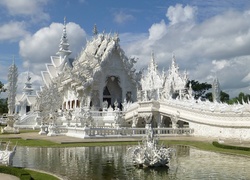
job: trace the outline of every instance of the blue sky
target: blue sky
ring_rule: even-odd
[[[91,38],[94,24],[96,24],[99,32],[113,33],[118,32],[120,36],[120,43],[128,57],[135,56],[139,58],[136,66],[138,70],[147,66],[150,59],[151,52],[155,51],[155,57],[160,69],[168,69],[173,51],[181,70],[187,70],[190,79],[211,83],[216,75],[219,79],[222,90],[233,96],[241,92],[249,93],[250,75],[250,0],[205,0],[151,0],[147,1],[141,0],[47,0],[0,0],[0,81],[6,83],[8,70],[14,55],[19,71],[19,86],[21,90],[28,68],[32,76],[32,81],[37,88],[41,82],[40,71],[45,70],[44,64],[50,62],[50,56],[57,52],[63,24],[64,16],[67,20],[67,29],[70,48],[73,52],[71,57],[76,57],[84,46],[87,40]]]

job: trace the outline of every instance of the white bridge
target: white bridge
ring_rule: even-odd
[[[178,100],[170,99],[172,100],[160,101],[144,101],[135,103],[130,106],[127,110],[125,117],[126,122],[132,122],[132,126],[143,126],[145,117],[150,116],[150,114],[153,118],[152,122],[154,127],[190,128],[193,129],[193,135],[198,136],[212,138],[221,138],[225,139],[228,138],[237,140],[241,141],[250,140],[250,105],[249,103],[230,105],[222,103],[213,103],[208,101],[192,100]]]
[[[71,126],[64,126],[58,129],[62,133],[71,136],[86,138],[97,138],[141,136],[145,135],[145,128],[146,124],[151,123],[155,133],[160,136],[179,135],[190,135],[198,137],[205,137],[213,139],[233,139],[239,141],[246,141],[250,140],[250,103],[230,105],[222,103],[214,103],[207,101],[203,101],[191,99],[187,100],[169,99],[171,100],[151,101],[142,101],[125,105],[123,111],[89,111],[90,115],[85,117],[85,115],[78,112],[80,108],[76,113],[75,117],[79,116],[79,120],[76,118],[70,118]],[[88,117],[91,117],[95,123],[95,126],[83,126]],[[123,122],[117,125],[118,115],[122,115]],[[25,125],[15,124],[20,128]],[[33,125],[34,127],[37,121],[33,121]],[[27,127],[29,123],[26,122]]]

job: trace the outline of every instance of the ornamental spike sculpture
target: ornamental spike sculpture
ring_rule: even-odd
[[[8,87],[7,91],[8,95],[8,114],[11,115],[14,113],[15,103],[15,102],[17,87],[18,70],[14,62],[13,63],[9,68],[8,81]]]
[[[6,132],[9,133],[18,133],[19,131],[19,130],[13,127],[13,125],[16,119],[14,112],[15,110],[15,100],[16,96],[17,86],[18,70],[14,62],[14,57],[13,60],[13,64],[9,67],[8,80],[7,95],[8,93],[8,113],[7,117],[8,117],[7,123],[7,127],[6,127],[3,129],[1,129],[2,133]]]

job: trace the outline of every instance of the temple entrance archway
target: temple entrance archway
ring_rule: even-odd
[[[120,86],[120,82],[119,77],[113,76],[108,76],[106,80],[106,85],[103,90],[103,101],[107,101],[108,103],[108,107],[110,106],[114,107],[114,102],[117,101],[119,105],[120,110],[121,109],[122,95],[122,88]]]

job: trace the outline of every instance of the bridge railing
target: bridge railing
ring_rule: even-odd
[[[68,132],[67,131],[66,135],[76,137],[86,138],[111,137],[141,137],[146,135],[146,128],[106,128],[90,127],[86,127],[82,128],[78,127],[69,127],[67,128]],[[193,129],[187,128],[175,128],[177,129],[171,128],[154,128],[153,130],[156,135],[163,137],[161,136],[178,135],[190,135],[193,133]]]

